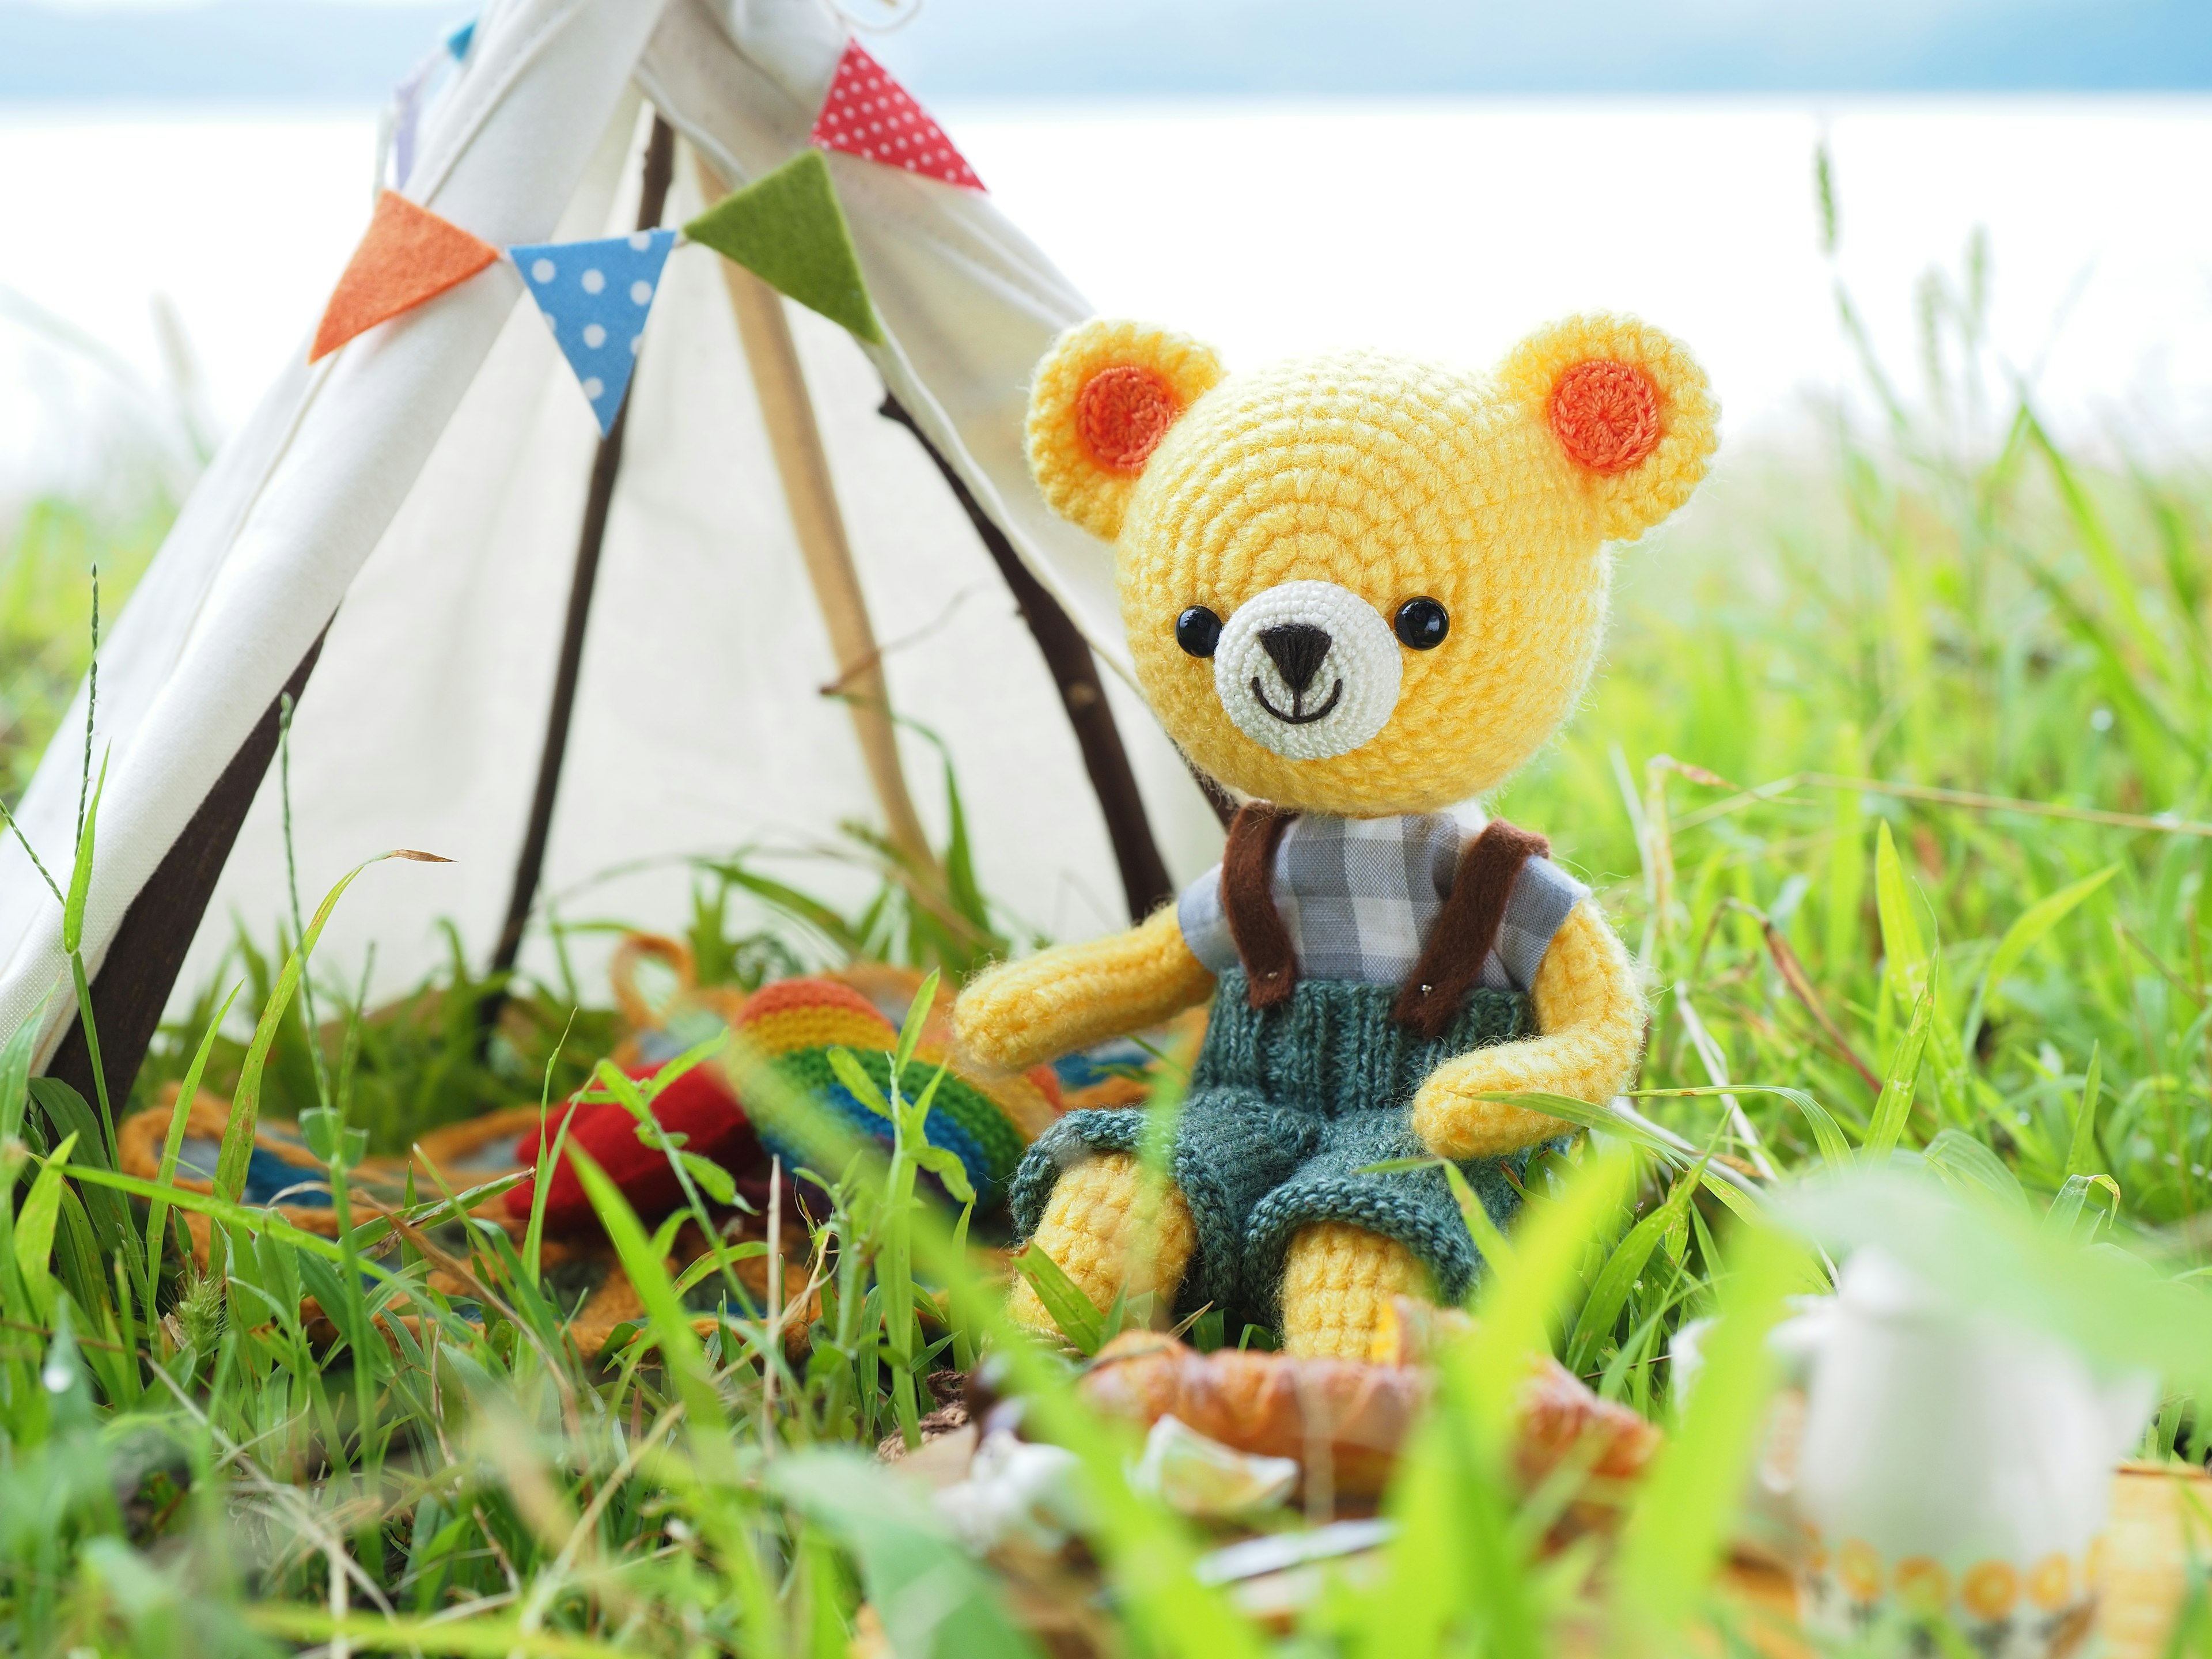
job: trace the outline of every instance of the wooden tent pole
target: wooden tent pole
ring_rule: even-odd
[[[724,257],[720,265],[799,549],[830,636],[838,676],[890,843],[928,887],[942,885],[936,860],[912,802],[898,753],[881,658],[836,497],[825,452],[781,296],[753,274]],[[728,187],[694,151],[702,192],[710,202],[727,195]]]
[[[505,919],[489,969],[494,978],[506,975],[514,965],[539,886],[579,679],[582,651],[612,497],[621,463],[630,399],[627,399],[597,448],[580,531],[538,772]],[[674,137],[672,127],[656,112],[644,159],[637,228],[649,231],[660,224],[672,175]],[[478,1010],[479,1030],[488,1036],[506,1002],[504,986],[485,997]]]

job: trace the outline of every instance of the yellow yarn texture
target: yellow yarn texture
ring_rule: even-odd
[[[1705,476],[1717,443],[1718,409],[1704,372],[1680,342],[1632,318],[1601,313],[1568,318],[1537,331],[1515,348],[1498,372],[1498,386],[1528,419],[1548,422],[1552,393],[1565,372],[1584,362],[1602,361],[1631,364],[1652,382],[1657,396],[1657,445],[1645,462],[1613,475],[1577,471],[1577,481],[1595,510],[1600,533],[1608,539],[1632,540],[1682,506]]]
[[[1633,963],[1591,900],[1577,904],[1551,943],[1531,991],[1539,1036],[1448,1060],[1430,1074],[1414,1099],[1413,1130],[1431,1152],[1461,1161],[1514,1152],[1568,1131],[1561,1121],[1521,1108],[1475,1098],[1485,1093],[1538,1091],[1593,1103],[1605,1102],[1624,1087],[1635,1069],[1642,1043],[1646,1013]]]
[[[1284,1351],[1297,1356],[1358,1359],[1366,1357],[1377,1324],[1395,1296],[1410,1296],[1426,1300],[1432,1295],[1427,1273],[1403,1244],[1346,1224],[1332,1222],[1307,1226],[1294,1237],[1286,1255],[1282,1286]]]
[[[1172,1184],[1148,1182],[1134,1156],[1121,1153],[1092,1156],[1073,1165],[1057,1182],[1032,1243],[1053,1260],[1103,1313],[1125,1288],[1131,1297],[1152,1291],[1161,1314],[1171,1304],[1195,1244],[1196,1233],[1187,1203]],[[1019,1281],[1009,1304],[1009,1314],[1019,1323],[1048,1334],[1057,1327],[1026,1281]]]
[[[1032,470],[1054,509],[1114,544],[1121,611],[1139,681],[1167,729],[1198,765],[1246,794],[1306,809],[1364,817],[1437,810],[1493,789],[1547,742],[1579,697],[1602,631],[1610,568],[1605,543],[1640,535],[1686,500],[1713,453],[1718,411],[1703,373],[1678,342],[1634,319],[1601,314],[1569,318],[1531,334],[1492,375],[1370,352],[1291,361],[1221,380],[1212,355],[1180,334],[1126,322],[1093,321],[1071,331],[1046,357],[1032,385],[1028,428]],[[1217,697],[1211,664],[1177,645],[1176,617],[1199,605],[1224,618],[1269,587],[1294,580],[1325,580],[1358,593],[1387,619],[1416,596],[1441,602],[1454,624],[1439,648],[1404,653],[1402,691],[1386,728],[1349,754],[1295,761],[1272,752],[1236,727]],[[1648,458],[1627,470],[1602,476],[1577,464],[1553,429],[1548,399],[1562,377],[1579,363],[1620,362],[1647,379],[1656,396],[1659,439]],[[1199,392],[1133,478],[1090,460],[1078,417],[1084,387],[1104,366],[1143,363]]]
[[[1223,368],[1213,349],[1182,335],[1128,322],[1094,319],[1064,334],[1040,365],[1033,380],[1027,439],[1030,469],[1041,491],[1055,511],[1105,540],[1117,536],[1129,496],[1138,480],[1135,473],[1102,463],[1082,434],[1075,412],[1085,386],[1103,370],[1132,368],[1149,371],[1164,380],[1185,409],[1219,381]]]
[[[1129,933],[1085,944],[1063,946],[988,969],[968,985],[955,1005],[955,1030],[965,1052],[988,1066],[1011,1068],[1029,1066],[1102,1041],[1150,1027],[1211,997],[1215,981],[1185,945],[1173,906],[1166,906]]]

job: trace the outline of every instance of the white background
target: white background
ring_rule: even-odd
[[[1994,341],[2002,362],[2030,381],[2046,413],[2078,441],[2122,428],[2136,441],[2192,441],[2212,427],[2212,218],[2200,206],[2212,145],[2212,100],[1515,102],[946,108],[941,113],[1000,203],[1103,310],[1153,316],[1213,339],[1235,362],[1358,342],[1480,362],[1549,313],[1595,305],[1637,310],[1692,342],[1715,378],[1734,446],[1784,429],[1808,389],[1832,390],[1850,379],[1814,212],[1813,152],[1825,132],[1836,161],[1844,276],[1894,376],[1917,387],[1916,292],[1931,265],[1956,275],[1977,226],[1990,238]],[[168,295],[198,358],[217,424],[234,426],[310,327],[367,215],[375,123],[369,115],[56,112],[0,112],[0,286],[87,333],[156,386],[164,379],[149,301]],[[109,376],[12,318],[0,317],[0,490],[82,474],[86,438],[121,419]]]

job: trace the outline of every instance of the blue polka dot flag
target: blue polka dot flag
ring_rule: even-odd
[[[508,251],[590,403],[603,435],[611,430],[632,377],[644,327],[676,233],[668,228],[626,235],[559,244],[514,246]]]

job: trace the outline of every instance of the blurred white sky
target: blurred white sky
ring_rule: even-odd
[[[1103,310],[1157,317],[1215,340],[1236,363],[1352,343],[1484,362],[1546,316],[1585,306],[1634,309],[1688,339],[1715,375],[1732,442],[1784,429],[1806,394],[1850,381],[1813,209],[1813,149],[1826,132],[1842,207],[1842,269],[1896,378],[1917,388],[1916,293],[1929,266],[1956,273],[1977,225],[1989,232],[1996,349],[2063,426],[2087,435],[2112,426],[2181,441],[2212,434],[2212,222],[2191,210],[2212,152],[2212,99],[2125,100],[1528,100],[1025,107],[953,101],[939,110],[999,200]],[[150,384],[164,375],[150,299],[170,297],[202,365],[216,424],[234,428],[286,354],[301,349],[368,213],[374,123],[366,114],[76,113],[0,109],[0,285],[108,345]],[[0,489],[69,475],[118,406],[111,379],[19,320],[0,314]]]

